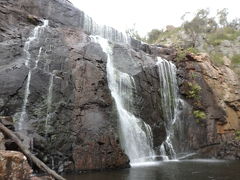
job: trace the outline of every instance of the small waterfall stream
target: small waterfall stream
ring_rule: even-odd
[[[128,44],[130,40],[130,38],[124,33],[120,32],[113,28],[105,25],[100,25],[93,21],[93,19],[84,13],[83,20],[83,27],[84,31],[91,35],[100,36],[104,38],[110,40],[108,41],[114,42]]]
[[[159,73],[160,84],[161,104],[164,121],[167,134],[165,140],[161,146],[160,150],[161,154],[162,155],[164,160],[172,159],[176,159],[176,153],[173,146],[172,140],[174,137],[174,127],[173,127],[176,121],[179,111],[178,104],[179,106],[180,99],[178,95],[178,88],[176,74],[176,66],[172,63],[166,60],[159,57],[158,56],[158,60],[157,64]]]
[[[30,69],[29,70],[27,78],[27,81],[24,94],[24,98],[22,106],[21,114],[18,123],[17,129],[20,131],[24,129],[24,120],[25,122],[28,118],[28,115],[26,109],[28,101],[28,98],[30,94],[30,87],[32,72],[32,70],[37,68],[38,66],[38,61],[39,61],[42,49],[42,47],[39,48],[38,55],[36,59],[35,60],[35,65],[33,69],[30,64],[31,56],[29,49],[31,45],[34,41],[38,41],[39,36],[42,32],[48,25],[48,20],[44,20],[42,25],[38,26],[36,26],[31,34],[31,35],[25,43],[24,47],[25,57],[26,55],[25,66],[26,66]]]
[[[48,90],[47,103],[47,113],[45,123],[45,136],[47,135],[49,127],[49,120],[51,120],[53,113],[51,112],[52,110],[52,104],[53,90],[53,86],[54,74],[52,73],[50,73],[49,86]]]
[[[133,99],[133,92],[135,88],[135,85],[133,77],[116,69],[113,64],[112,59],[112,48],[106,39],[97,36],[93,36],[94,41],[100,44],[103,50],[107,55],[107,69],[108,85],[111,91],[111,94],[115,101],[119,119],[120,133],[121,143],[124,149],[130,160],[131,164],[142,162],[150,161],[154,159],[155,154],[153,149],[152,138],[152,134],[150,126],[140,119],[134,116],[134,115],[131,111],[131,103]]]

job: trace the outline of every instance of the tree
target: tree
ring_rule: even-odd
[[[140,41],[144,41],[144,38],[141,37],[136,29],[135,25],[136,26],[137,25],[133,24],[133,27],[126,30],[126,33],[128,36]]]
[[[226,8],[223,9],[219,10],[218,9],[217,13],[219,24],[223,27],[227,27],[228,25],[227,17],[228,15],[228,9]]]
[[[162,32],[161,30],[156,29],[152,29],[147,35],[147,41],[148,43],[152,43],[156,42],[156,41],[159,37]]]
[[[214,19],[215,18],[209,18],[209,9],[199,9],[193,19],[190,21],[185,21],[183,24],[184,29],[186,34],[189,36],[192,43],[193,48],[194,47],[196,46],[201,35],[202,34],[204,33],[213,31],[217,29],[217,24]],[[183,18],[184,20],[184,15]]]
[[[229,26],[236,30],[240,30],[240,18],[236,18],[232,20],[228,25]]]

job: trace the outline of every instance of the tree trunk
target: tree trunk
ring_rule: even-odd
[[[10,130],[1,123],[0,124],[0,130],[14,141],[19,147],[25,156],[30,160],[35,163],[36,166],[54,178],[58,180],[67,180],[61,176],[54,171],[52,170],[44,163],[35,156],[24,146],[19,138]]]

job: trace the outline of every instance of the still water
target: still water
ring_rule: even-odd
[[[69,175],[64,177],[68,180],[240,180],[240,161],[233,161],[211,160],[184,160],[180,161],[156,162],[151,163],[136,165],[129,169],[109,171],[95,172],[87,173],[79,175]]]

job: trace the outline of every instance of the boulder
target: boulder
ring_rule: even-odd
[[[14,151],[4,151],[0,150],[0,179],[7,180],[15,180],[13,179],[20,180],[29,180],[32,172],[32,170],[27,161],[27,159],[22,153]]]

